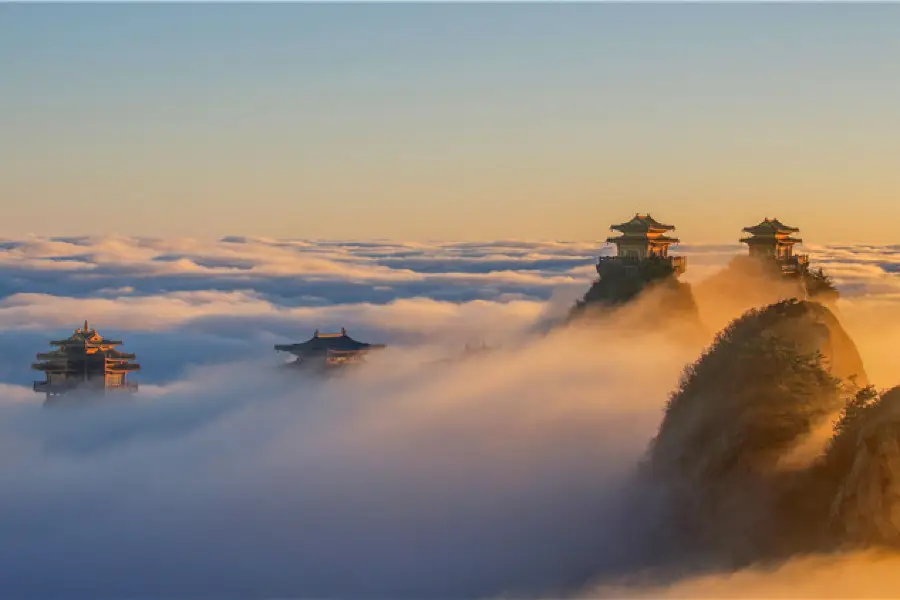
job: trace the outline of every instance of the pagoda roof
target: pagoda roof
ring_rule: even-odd
[[[755,235],[761,235],[763,236],[781,234],[789,234],[799,232],[799,228],[789,226],[782,223],[776,218],[772,219],[766,218],[757,225],[743,228],[743,231]]]
[[[610,226],[611,230],[619,231],[625,234],[638,234],[652,232],[662,232],[676,229],[673,225],[666,225],[655,220],[650,214],[642,215],[636,213],[634,217],[629,221],[619,224]]]
[[[348,335],[343,327],[340,333],[321,334],[317,329],[312,338],[304,342],[292,344],[275,345],[275,351],[286,351],[299,356],[326,354],[330,352],[355,352],[383,348],[384,344],[373,344],[357,341]]]
[[[756,243],[771,243],[776,242],[779,244],[803,244],[803,239],[788,236],[754,235],[756,236],[739,239],[743,243],[751,244]]]
[[[73,358],[73,352],[78,350],[78,347],[68,349],[62,348],[36,354],[39,360],[68,360]],[[135,360],[136,354],[121,352],[112,348],[108,348],[104,350],[98,351],[98,355],[104,356],[108,359],[115,360]],[[79,356],[76,352],[75,356]]]
[[[84,328],[77,329],[68,339],[51,341],[50,344],[56,346],[67,346],[76,345],[83,346],[87,345],[106,346],[116,346],[124,343],[119,340],[111,340],[103,338],[96,330],[89,327],[88,321],[84,321]]]
[[[635,243],[660,244],[676,244],[680,243],[680,239],[663,235],[649,238],[625,236],[611,237],[607,238],[607,242],[613,243],[625,241]]]

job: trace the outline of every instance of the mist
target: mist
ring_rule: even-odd
[[[855,551],[837,555],[814,555],[798,557],[789,561],[745,569],[734,572],[709,574],[682,574],[682,578],[670,575],[668,584],[651,583],[652,576],[637,576],[627,583],[599,585],[582,590],[580,598],[686,598],[701,599],[744,598],[751,599],[768,598],[833,599],[895,597],[900,585],[900,554],[882,550]]]
[[[0,589],[6,597],[314,596],[318,597],[655,596],[776,595],[798,581],[827,584],[838,563],[863,577],[884,572],[884,560],[870,553],[808,558],[726,574],[650,568],[660,497],[634,477],[684,367],[696,359],[720,327],[760,300],[730,284],[727,296],[708,284],[731,256],[718,250],[691,249],[710,263],[692,282],[703,326],[692,337],[636,327],[650,302],[639,303],[607,321],[536,333],[538,323],[562,315],[591,281],[584,246],[500,243],[478,246],[324,245],[236,239],[206,246],[186,241],[80,240],[10,243],[22,260],[0,260],[14,275],[0,297],[0,466]],[[47,410],[28,386],[28,361],[50,341],[86,319],[139,355],[141,391],[129,401]],[[823,265],[845,265],[834,272],[843,296],[837,309],[878,388],[900,383],[890,350],[900,339],[896,276],[872,268],[872,250],[837,259],[823,249]],[[283,373],[271,346],[343,326],[361,340],[388,343],[390,347],[344,377],[319,381]],[[468,360],[442,361],[459,355],[464,343],[483,341],[497,350]],[[76,256],[77,268],[94,273],[93,287],[69,287],[73,261],[57,258]],[[783,588],[764,586],[770,571]]]
[[[621,527],[629,502],[631,471],[658,422],[662,400],[689,354],[659,338],[650,368],[644,340],[621,343],[600,353],[594,335],[567,333],[534,340],[520,348],[465,363],[431,367],[409,351],[380,356],[350,378],[320,382],[298,381],[259,364],[241,363],[197,369],[187,379],[143,393],[133,404],[100,405],[47,411],[34,403],[8,402],[0,406],[3,448],[0,532],[8,542],[0,545],[0,587],[17,598],[30,594],[80,596],[138,595],[463,596],[570,589],[588,580],[600,564],[619,561],[634,532]]]

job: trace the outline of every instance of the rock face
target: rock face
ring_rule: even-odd
[[[748,312],[723,330],[698,361],[686,369],[678,388],[671,396],[658,434],[651,444],[642,471],[643,480],[664,499],[665,510],[650,545],[659,551],[654,560],[733,568],[804,553],[838,550],[847,547],[887,546],[900,549],[900,386],[882,394],[869,385],[857,349],[830,309],[815,302],[788,300]]]
[[[900,386],[878,398],[873,393],[850,406],[838,428],[838,433],[826,457],[823,471],[825,480],[835,481],[836,489],[829,509],[829,526],[838,543],[853,545],[883,545],[900,546]]]
[[[670,265],[663,261],[645,260],[634,268],[624,266],[617,268],[612,265],[604,271],[604,275],[595,281],[582,300],[578,301],[569,314],[568,323],[583,319],[598,319],[615,313],[624,326],[631,328],[656,328],[680,323],[694,328],[699,327],[699,312],[690,285],[679,281]],[[627,307],[632,310],[626,311],[618,310]]]
[[[805,521],[816,513],[806,505],[808,489],[817,482],[804,471],[825,448],[831,426],[850,396],[858,390],[851,377],[866,381],[859,353],[832,313],[820,304],[788,299],[759,310],[751,310],[720,333],[708,351],[685,372],[678,388],[670,399],[660,430],[649,451],[646,473],[670,495],[672,538],[692,541],[694,551],[743,563],[790,551],[810,542]],[[790,464],[801,449],[808,457],[806,464]]]
[[[816,302],[789,300],[770,306],[763,311],[755,311],[759,318],[760,334],[773,336],[795,345],[800,353],[818,353],[822,355],[823,364],[832,375],[847,383],[854,383],[857,388],[868,386],[869,382],[861,357],[855,344],[831,310],[825,306]]]

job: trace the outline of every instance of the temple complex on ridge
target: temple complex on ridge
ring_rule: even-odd
[[[336,367],[361,362],[367,353],[374,350],[383,349],[385,345],[360,342],[347,335],[346,331],[343,327],[339,333],[331,334],[323,334],[316,330],[311,339],[301,343],[281,345],[275,345],[275,350],[288,352],[296,356],[296,360],[287,364],[291,366],[303,366]]]
[[[598,258],[597,271],[602,277],[609,268],[618,268],[632,264],[637,267],[642,261],[655,261],[669,264],[676,275],[681,275],[686,269],[686,257],[668,256],[668,247],[672,244],[677,244],[680,240],[666,235],[667,232],[674,230],[674,226],[660,223],[648,215],[636,214],[630,221],[610,226],[611,230],[621,232],[620,236],[607,238],[606,242],[615,244],[617,249],[616,256]]]
[[[104,338],[85,321],[83,328],[76,330],[70,338],[49,342],[57,349],[44,353],[39,353],[35,356],[39,362],[32,364],[32,369],[45,372],[46,380],[36,381],[33,386],[35,392],[45,393],[48,400],[53,396],[69,393],[76,389],[88,391],[103,391],[112,390],[133,392],[138,389],[137,383],[127,381],[128,373],[139,370],[141,366],[132,362],[136,355],[117,351],[114,347],[121,345],[123,341],[109,340]]]
[[[766,218],[760,224],[742,229],[751,236],[739,240],[749,246],[749,255],[756,258],[773,259],[781,268],[783,273],[790,275],[801,275],[809,269],[809,255],[798,255],[793,253],[793,245],[802,243],[802,239],[792,237],[800,229],[785,225],[776,218],[771,220]]]

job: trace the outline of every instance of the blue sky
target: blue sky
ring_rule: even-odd
[[[206,236],[234,234],[336,238],[357,237],[483,239],[526,237],[583,240],[604,238],[607,226],[642,210],[674,223],[685,241],[729,241],[751,222],[772,215],[801,226],[807,239],[818,241],[893,241],[898,220],[900,101],[900,6],[893,5],[353,4],[87,5],[0,5],[0,76],[8,83],[0,99],[0,128],[11,143],[0,144],[0,195],[6,208],[0,235],[106,233]]]

